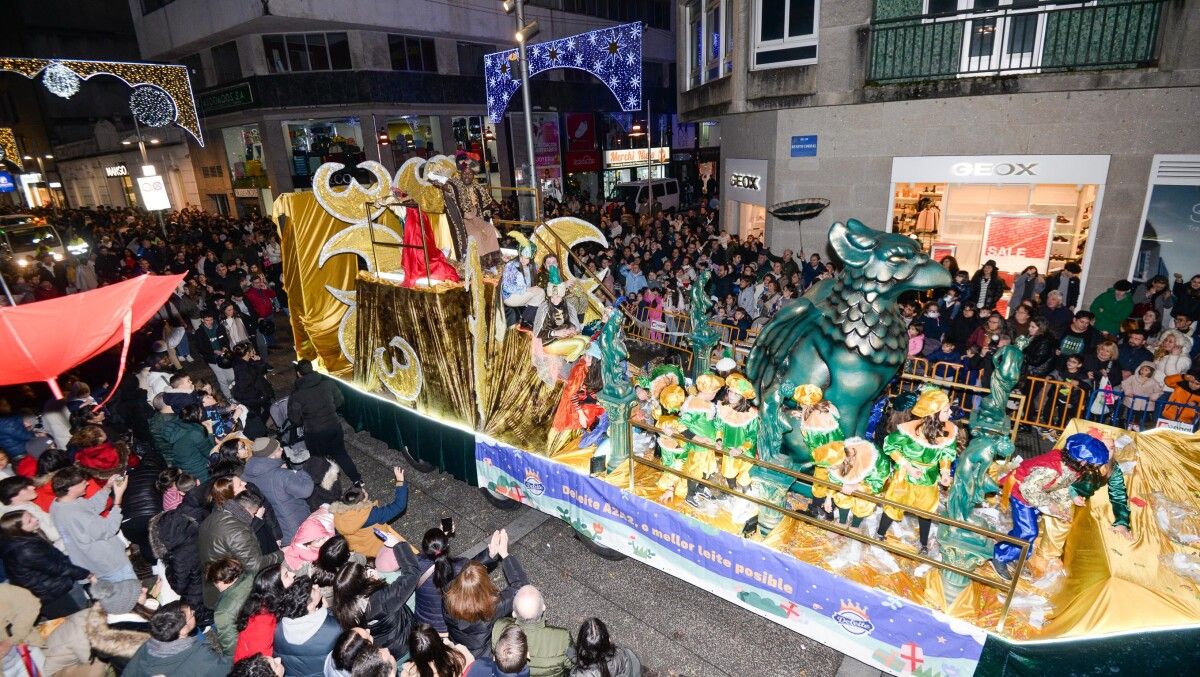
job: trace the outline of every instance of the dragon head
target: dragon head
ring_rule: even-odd
[[[849,277],[874,282],[873,286],[882,296],[895,297],[906,290],[918,290],[951,286],[952,278],[946,269],[923,252],[915,241],[905,236],[873,230],[856,219],[850,219],[845,223],[834,223],[830,230],[829,240],[835,254],[845,265],[846,273]]]

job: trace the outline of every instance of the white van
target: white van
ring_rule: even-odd
[[[0,215],[0,245],[4,250],[3,254],[12,258],[17,267],[36,265],[36,254],[50,252],[56,261],[62,261],[66,254],[65,246],[56,228],[50,224],[30,215]]]
[[[647,181],[630,181],[616,184],[609,195],[609,201],[623,205],[632,211],[636,212],[637,206],[645,201]],[[678,209],[680,205],[680,198],[678,180],[671,178],[665,179],[653,179],[649,182],[653,192],[654,200],[660,204],[663,210]]]

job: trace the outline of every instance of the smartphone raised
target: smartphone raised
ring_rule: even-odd
[[[377,527],[372,529],[374,534],[381,540],[386,541],[390,535]]]
[[[441,519],[441,531],[448,536],[453,536],[456,532],[453,518],[449,517],[445,517]]]

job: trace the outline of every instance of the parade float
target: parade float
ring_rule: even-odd
[[[829,246],[844,270],[780,311],[758,336],[745,366],[721,360],[718,339],[703,321],[705,297],[693,298],[692,374],[665,367],[646,374],[631,365],[626,333],[631,321],[597,294],[596,283],[560,265],[558,283],[576,287],[587,350],[548,383],[536,365],[544,332],[524,328],[506,319],[502,268],[484,271],[473,234],[462,238],[464,211],[446,186],[456,173],[452,158],[411,159],[393,175],[374,162],[360,165],[375,181],[331,182],[340,165],[319,168],[312,191],[282,195],[275,204],[297,353],[340,381],[347,393],[346,417],[353,425],[464,481],[561,518],[589,543],[632,557],[878,668],[896,674],[995,674],[1141,667],[1177,674],[1199,638],[1200,440],[1171,430],[1140,433],[1078,420],[1066,424],[1053,461],[1016,448],[1011,412],[1020,402],[1021,352],[1016,346],[998,353],[989,391],[953,392],[957,386],[902,377],[906,337],[894,302],[900,293],[945,285],[945,272],[907,238],[876,231],[854,220],[832,226]],[[563,217],[538,224],[522,254],[535,265],[587,241],[607,246],[603,233],[584,221]],[[910,412],[883,437],[880,419],[878,403]],[[590,368],[601,377],[582,405],[576,393]],[[1084,446],[1099,454],[1082,472],[1070,471]],[[1081,475],[1103,467],[1088,491],[1078,490]],[[969,416],[948,421],[951,398]],[[1032,475],[1046,491],[1035,496],[1025,482]],[[905,406],[886,398],[909,390]],[[1121,477],[1124,496],[1114,494],[1113,475]],[[1030,546],[1029,517],[1041,535]]]

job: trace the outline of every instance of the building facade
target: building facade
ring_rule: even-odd
[[[1200,151],[1200,131],[1195,112],[1200,106],[1200,13],[1196,4],[1163,0],[1129,0],[1072,4],[991,0],[694,0],[677,2],[680,117],[720,123],[723,227],[734,232],[762,233],[774,250],[823,250],[831,222],[857,218],[874,227],[911,235],[937,257],[952,255],[970,272],[992,258],[1009,274],[1035,264],[1043,274],[1075,261],[1084,266],[1084,302],[1123,277],[1180,272],[1186,277],[1200,270],[1193,258],[1190,271],[1139,255],[1142,239],[1155,240],[1153,226],[1146,233],[1151,187],[1158,182],[1200,184]],[[830,207],[801,226],[776,219],[766,211],[771,204],[807,197],[829,199]]]
[[[292,0],[256,3],[238,0],[129,0],[142,55],[145,59],[182,63],[190,67],[206,142],[203,149],[193,144],[191,154],[201,204],[207,209],[244,214],[268,212],[276,194],[310,188],[313,171],[323,162],[335,161],[352,166],[364,160],[379,160],[392,171],[410,157],[463,151],[473,154],[495,185],[514,186],[514,164],[520,164],[524,146],[514,147],[511,128],[525,136],[519,118],[492,125],[486,117],[483,55],[514,46],[515,20],[503,12],[499,0],[373,0],[323,4]],[[606,88],[585,72],[558,69],[534,78],[531,94],[538,121],[551,120],[561,143],[557,153],[550,153],[560,183],[592,186],[591,195],[603,189],[602,153],[609,141],[604,113],[621,110]],[[533,43],[631,21],[645,21],[644,92],[656,112],[671,113],[675,105],[673,14],[672,0],[645,0],[598,3],[581,0],[535,0],[527,3],[526,19],[539,21],[541,31]],[[571,148],[564,128],[573,120],[592,132]],[[538,176],[548,175],[539,149]],[[632,143],[623,134],[617,143]]]

